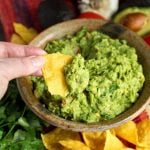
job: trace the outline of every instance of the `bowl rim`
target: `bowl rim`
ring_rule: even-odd
[[[135,118],[136,117],[144,110],[148,103],[150,103],[150,96],[148,93],[145,97],[144,103],[140,102],[138,102],[139,107],[134,105],[140,100],[137,100],[133,106],[113,119],[105,121],[101,121],[97,123],[90,123],[90,124],[73,121],[67,120],[60,117],[54,114],[50,113],[35,97],[33,93],[29,92],[29,90],[32,90],[31,84],[28,78],[28,77],[17,78],[17,85],[20,93],[23,100],[30,109],[39,117],[49,123],[55,126],[70,130],[77,131],[91,131],[104,130],[109,129],[115,127]],[[51,39],[55,38],[56,34],[52,35],[53,31],[57,32],[58,28],[62,30],[63,30],[63,26],[67,25],[68,26],[74,24],[77,26],[82,26],[77,24],[79,24],[90,23],[92,26],[92,23],[99,24],[100,26],[104,26],[104,31],[106,30],[109,34],[109,28],[112,28],[111,27],[115,29],[114,36],[116,36],[116,33],[119,34],[119,38],[124,38],[124,37],[127,33],[141,44],[138,45],[142,45],[146,51],[146,54],[143,56],[147,58],[147,60],[150,56],[148,53],[148,51],[150,55],[150,48],[148,46],[141,38],[131,31],[121,25],[108,21],[97,19],[75,19],[67,21],[66,21],[55,25],[48,28],[39,34],[36,38],[31,41],[29,45],[40,47],[45,41],[49,41]],[[122,34],[120,35],[120,29],[122,33],[123,32],[123,37]],[[150,60],[148,66],[150,70]],[[149,93],[150,93],[150,89],[146,89]],[[24,85],[29,84],[30,86],[25,87],[27,86]],[[41,37],[45,37],[43,38],[41,40]],[[134,109],[136,109],[135,113]],[[35,99],[33,100],[30,99]],[[124,114],[123,116],[121,115]]]

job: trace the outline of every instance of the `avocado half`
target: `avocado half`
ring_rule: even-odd
[[[149,31],[150,33],[150,7],[140,8],[142,7],[138,8],[140,7],[132,7],[125,9],[120,12],[119,12],[115,15],[113,19],[115,21],[113,22],[120,23],[121,23],[121,20],[126,16],[129,14],[136,13],[140,13],[144,14],[147,18],[146,21],[140,30],[136,32],[138,35],[142,36],[148,33]]]

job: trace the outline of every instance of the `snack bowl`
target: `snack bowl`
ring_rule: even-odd
[[[88,30],[99,30],[103,32],[113,38],[123,39],[126,40],[129,45],[135,48],[138,56],[138,62],[142,65],[145,78],[145,81],[142,89],[136,102],[128,109],[116,117],[112,119],[108,120],[104,120],[97,123],[85,123],[67,120],[60,117],[52,113],[37,99],[33,93],[33,85],[30,77],[26,77],[18,78],[17,81],[18,88],[23,100],[26,104],[36,115],[50,124],[65,129],[76,131],[93,131],[104,130],[109,129],[115,127],[135,118],[144,110],[146,106],[150,101],[150,49],[148,45],[138,36],[133,32],[129,30],[121,25],[108,21],[101,20],[95,19],[76,19],[57,24],[47,29],[41,33],[32,41],[31,41],[30,45],[42,48],[44,48],[48,42],[54,40],[59,39],[69,34],[73,34],[78,31],[81,27],[85,26]]]

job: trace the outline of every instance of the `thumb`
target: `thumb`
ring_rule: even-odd
[[[44,63],[44,58],[41,56],[29,56],[31,57],[17,58],[8,58],[0,59],[0,76],[2,76],[8,79],[8,81],[9,81],[15,78],[29,75],[34,73],[41,69],[41,68]]]

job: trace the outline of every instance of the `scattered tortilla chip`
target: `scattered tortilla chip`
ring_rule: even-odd
[[[137,124],[138,136],[138,140],[139,142],[136,148],[138,150],[150,150],[150,119],[146,119],[142,121]]]
[[[50,136],[50,139],[47,135],[47,141],[42,137],[43,142],[46,148],[48,149],[47,145],[51,145],[50,149],[53,150],[58,150],[56,149],[63,150],[135,150],[134,146],[135,144],[136,150],[150,150],[150,119],[147,119],[140,122],[136,125],[133,121],[130,121],[116,128],[114,128],[110,130],[95,132],[82,132],[83,141],[81,141],[79,134],[80,133],[74,132],[72,133],[77,134],[77,138],[72,138],[68,137],[68,133],[66,132],[73,132],[64,130],[63,135],[64,136],[60,136],[59,131],[58,133],[54,130],[55,132],[49,134],[54,134]],[[132,145],[127,145],[122,141],[130,142],[131,144]],[[61,131],[62,129],[57,128]],[[75,137],[74,135],[71,137]]]
[[[124,147],[126,148],[120,149],[123,150],[136,150],[132,148]]]
[[[114,129],[117,136],[135,145],[138,143],[138,137],[136,125],[133,121],[130,121],[120,126],[118,126],[118,127]]]
[[[73,140],[80,141],[80,137],[79,133],[67,130],[61,129],[62,128],[57,128],[55,129],[50,132],[46,134],[41,134],[42,139],[43,143],[46,148],[46,149],[51,150],[62,150],[63,148],[62,146],[59,142],[59,141],[64,140]]]
[[[66,148],[70,150],[89,150],[91,149],[82,142],[77,140],[62,140],[58,142],[60,143],[60,144]]]
[[[113,128],[111,129],[110,130],[111,134],[115,135],[116,137],[116,133],[114,128]]]
[[[107,130],[106,133],[106,139],[105,143],[104,148],[103,150],[123,150],[125,147],[123,143],[115,136],[109,131],[111,130]]]
[[[82,132],[82,136],[85,143],[88,147],[94,150],[98,149],[97,150],[103,149],[101,148],[104,147],[104,142],[105,138],[102,131],[98,131],[100,132]]]
[[[124,150],[124,148],[126,148],[122,142],[116,137],[113,130],[111,131],[112,130],[108,130],[101,132],[102,131],[98,132],[83,132],[82,134],[84,141],[89,148],[93,150]]]
[[[32,28],[28,28],[22,24],[20,23],[15,23],[13,24],[15,32],[27,43],[28,43],[37,35],[37,31],[36,30]]]
[[[149,148],[142,146],[138,146],[137,145],[136,150],[150,150]]]
[[[15,34],[14,33],[11,37],[11,40],[9,40],[13,43],[20,44],[25,44],[25,42],[19,35]]]
[[[64,74],[64,66],[70,63],[72,59],[72,56],[68,55],[66,55],[59,53],[56,53],[52,54],[47,54],[45,57],[46,61],[42,69],[44,78],[46,83],[48,87],[48,91],[53,95],[59,95],[63,97],[65,97],[68,93],[68,86],[67,86]]]

